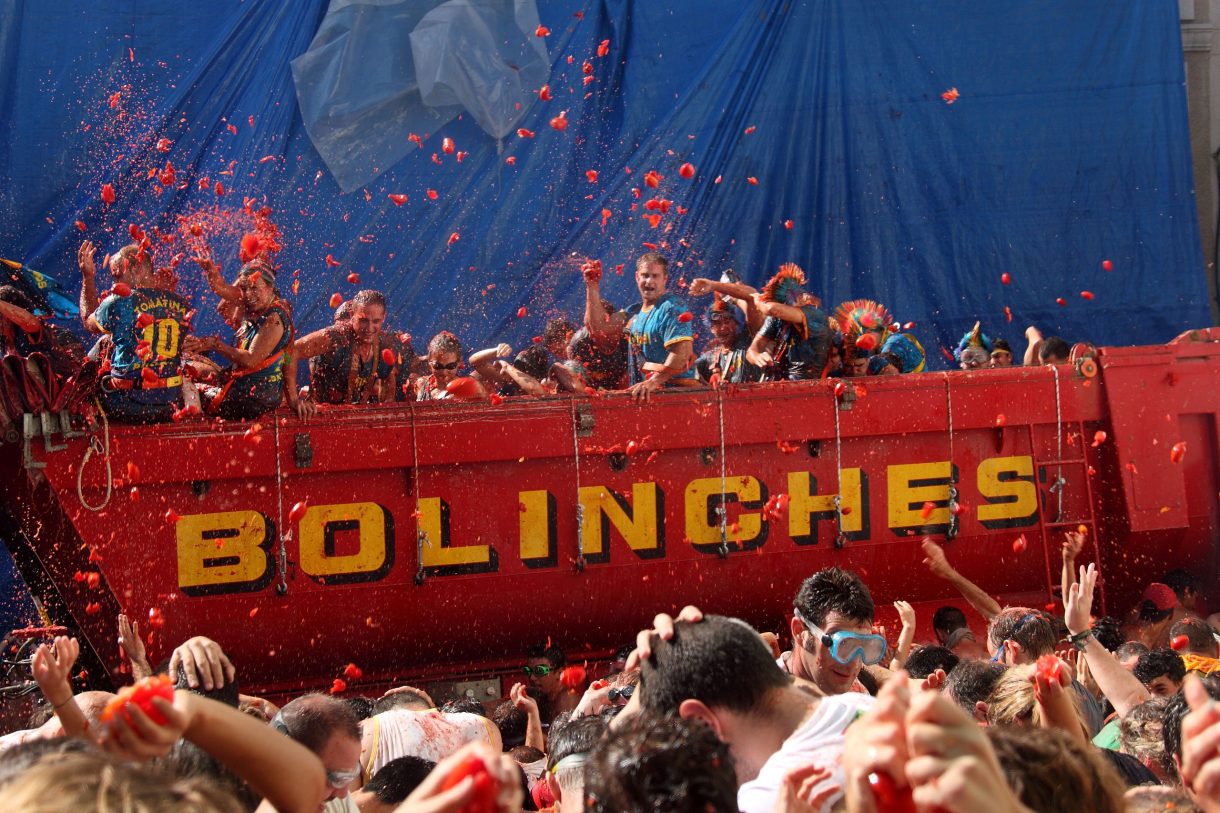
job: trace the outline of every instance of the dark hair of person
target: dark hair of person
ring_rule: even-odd
[[[374,701],[372,711],[373,715],[396,709],[404,709],[424,711],[434,708],[434,701],[422,690],[414,687],[404,686],[390,694],[385,695]]]
[[[439,710],[445,713],[464,713],[473,714],[484,717],[488,717],[486,710],[482,703],[471,697],[462,696],[448,701],[443,704]]]
[[[566,665],[566,656],[563,651],[559,646],[549,643],[545,645],[537,645],[528,649],[526,654],[529,659],[546,659],[552,667],[556,669],[561,668]]]
[[[738,712],[749,712],[760,708],[769,694],[790,685],[789,679],[774,661],[771,652],[753,628],[738,619],[712,615],[697,623],[676,622],[672,639],[665,641],[654,635],[651,644],[652,657],[642,664],[638,693],[642,708],[656,715],[676,714],[682,701],[692,698],[710,707],[719,707]]]
[[[262,799],[238,776],[211,754],[190,741],[178,740],[165,757],[153,762],[177,777],[183,779],[204,779],[208,785],[220,788],[232,795],[248,810],[254,811]]]
[[[567,317],[559,316],[548,320],[541,335],[543,346],[559,343],[566,344],[576,330],[572,323]]]
[[[1180,762],[1182,755],[1181,725],[1184,717],[1191,712],[1183,692],[1179,691],[1171,697],[1164,711],[1162,733],[1166,759],[1171,760],[1175,755]],[[1220,675],[1213,674],[1199,677],[1211,699],[1220,701]]]
[[[428,345],[428,353],[453,353],[460,357],[462,354],[462,346],[460,341],[456,335],[448,331],[441,331],[431,338]]]
[[[507,751],[523,744],[525,740],[528,722],[528,715],[510,700],[503,700],[493,711],[491,719],[500,731],[503,749]]]
[[[353,307],[358,307],[379,306],[386,309],[386,299],[384,293],[374,290],[365,289],[356,293],[350,301]]]
[[[606,732],[608,725],[598,716],[586,716],[570,720],[557,730],[553,728],[548,739],[547,770],[551,770],[566,757],[576,754],[589,754]]]
[[[234,708],[239,707],[239,688],[236,678],[214,688],[210,690],[204,688],[202,682],[195,689],[189,686],[184,667],[179,663],[174,678],[174,688],[189,691],[195,694],[215,700]]]
[[[320,753],[333,735],[348,736],[359,741],[360,737],[359,721],[349,706],[340,699],[317,693],[310,693],[292,700],[281,709],[277,717],[286,734],[315,753]]]
[[[404,756],[389,761],[364,785],[363,790],[375,796],[378,801],[386,805],[399,805],[416,789],[435,767],[435,763],[415,756]]]
[[[669,262],[665,257],[658,253],[649,251],[643,254],[637,259],[636,266],[637,270],[644,265],[649,263],[659,265],[663,273],[667,275]]]
[[[547,755],[533,746],[517,745],[508,750],[509,755],[520,764],[527,764],[536,762]]]
[[[947,635],[958,629],[969,627],[966,616],[960,608],[949,605],[937,607],[932,618],[933,629]]]
[[[732,756],[727,745],[704,722],[673,717],[654,719],[637,717],[609,735],[594,751],[586,773],[586,810],[596,813],[720,813],[737,810],[737,784]]]
[[[518,353],[512,364],[516,369],[540,381],[548,375],[548,358],[545,350],[537,346],[530,346]]]
[[[1196,577],[1186,569],[1178,568],[1166,573],[1160,582],[1171,588],[1180,601],[1186,597],[1187,592],[1198,593],[1198,583]]]
[[[1175,683],[1180,684],[1185,676],[1185,665],[1180,655],[1171,649],[1163,648],[1149,651],[1140,656],[1135,665],[1133,672],[1134,676],[1146,685],[1150,683],[1158,677],[1164,676]]]
[[[1169,632],[1171,640],[1180,636],[1185,636],[1188,642],[1187,649],[1191,653],[1208,657],[1214,657],[1217,650],[1217,644],[1211,627],[1202,619],[1192,616],[1188,616],[1174,623]]]
[[[920,647],[910,652],[904,667],[912,678],[921,679],[926,678],[938,669],[943,669],[947,674],[952,672],[955,667],[959,665],[960,658],[946,647],[934,645]]]
[[[868,588],[855,573],[835,567],[831,567],[817,572],[802,583],[795,598],[795,606],[806,619],[818,627],[824,627],[828,614],[835,612],[849,619],[871,623],[874,619],[875,607]]]
[[[22,308],[31,312],[36,308],[25,293],[15,286],[11,285],[0,286],[0,301],[8,303]]]
[[[342,699],[351,709],[358,720],[363,720],[372,716],[374,704],[372,700],[366,697],[360,696],[349,696]]]
[[[989,726],[985,730],[1010,787],[1025,806],[1040,813],[1076,813],[1084,809],[1094,813],[1124,813],[1123,783],[1112,767],[1096,754],[1093,746],[1076,742],[1066,732],[1052,728],[999,727]]]
[[[1139,611],[1139,620],[1145,622],[1155,624],[1163,621],[1170,617],[1174,610],[1173,608],[1162,610],[1158,609],[1157,605],[1152,600],[1145,600],[1140,604]]]
[[[1149,647],[1141,642],[1133,641],[1126,641],[1119,646],[1114,652],[1116,658],[1121,661],[1126,661],[1132,658],[1136,658],[1150,651]]]
[[[150,252],[141,250],[141,244],[132,243],[123,247],[114,255],[125,271],[131,269],[142,269],[144,273],[152,274],[153,270],[153,265]]]
[[[1118,618],[1110,616],[1103,616],[1094,621],[1091,628],[1094,636],[1103,647],[1111,652],[1115,652],[1126,640],[1122,630],[1122,625]]]
[[[999,350],[1011,353],[1011,347],[1008,341],[1002,338],[997,338],[992,341],[992,352]]]
[[[1008,668],[1003,664],[971,659],[961,660],[949,674],[943,688],[944,693],[959,706],[974,716],[977,703],[986,701],[1000,678]]]
[[[1042,612],[1026,607],[1006,607],[992,619],[990,628],[988,632],[989,640],[993,647],[997,647],[1004,641],[1011,640],[1019,644],[1027,657],[1033,659],[1053,652],[1057,638],[1052,624]]]
[[[1071,350],[1070,345],[1063,339],[1057,336],[1053,336],[1044,339],[1039,348],[1039,361],[1045,362],[1053,358],[1057,358],[1067,361],[1070,356]]]

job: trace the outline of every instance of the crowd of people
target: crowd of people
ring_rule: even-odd
[[[816,572],[802,582],[780,629],[760,632],[740,620],[685,607],[676,618],[661,614],[608,662],[576,666],[553,641],[530,651],[503,699],[487,705],[464,696],[439,704],[421,688],[404,685],[362,695],[356,665],[348,667],[354,684],[298,696],[281,706],[241,693],[239,671],[216,641],[196,636],[177,648],[156,677],[135,623],[120,615],[117,630],[137,691],[74,693],[78,642],[63,636],[38,646],[30,668],[45,700],[28,727],[0,736],[0,799],[5,809],[28,811],[324,811],[338,813],[547,810],[634,813],[806,813],[810,811],[978,813],[1220,811],[1220,613],[1205,617],[1204,598],[1192,574],[1179,569],[1150,584],[1126,616],[1096,617],[1093,612],[1098,573],[1094,564],[1076,568],[1086,540],[1070,532],[1063,543],[1063,614],[1023,606],[1004,606],[955,570],[937,541],[924,540],[925,564],[955,602],[935,609],[926,642],[913,605],[895,602],[902,629],[893,641],[878,627],[873,597],[859,574],[835,567]]]
[[[79,249],[81,324],[98,339],[89,353],[70,331],[47,324],[17,287],[0,286],[0,347],[4,357],[28,360],[12,367],[13,376],[37,383],[3,381],[8,418],[47,408],[53,399],[24,397],[41,386],[55,389],[68,380],[88,379],[72,391],[93,396],[110,419],[127,423],[154,423],[203,414],[231,420],[253,419],[286,403],[303,419],[315,415],[319,405],[366,404],[421,400],[500,400],[506,397],[625,389],[642,401],[660,389],[922,372],[926,367],[925,350],[909,329],[897,324],[883,305],[864,299],[845,302],[828,314],[798,266],[786,263],[760,290],[743,283],[731,270],[716,279],[670,280],[666,258],[652,251],[639,257],[634,272],[640,300],[620,309],[601,297],[601,262],[585,262],[586,306],[580,327],[564,316],[550,319],[532,345],[518,352],[505,343],[467,354],[455,333],[440,331],[417,356],[410,334],[387,327],[387,300],[382,292],[363,289],[345,302],[335,294],[333,324],[299,336],[291,307],[279,287],[273,251],[246,256],[234,281],[227,281],[209,251],[202,249],[194,256],[234,337],[230,341],[193,332],[194,309],[177,290],[179,280],[173,269],[155,268],[147,236],[108,255],[109,291],[99,295],[94,245],[86,240]],[[962,370],[1011,366],[1014,358],[1008,342],[990,338],[976,323],[951,353]],[[1031,326],[1024,364],[1066,363],[1073,348],[1057,337],[1044,337]],[[701,320],[711,337],[705,351],[696,353],[695,314],[673,288],[684,288],[691,299],[711,298]],[[298,363],[309,362],[309,386],[298,386]]]

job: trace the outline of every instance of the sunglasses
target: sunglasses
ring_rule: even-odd
[[[800,612],[796,611],[797,618],[804,624],[811,635],[817,636],[834,660],[842,665],[849,665],[855,658],[860,658],[865,665],[876,665],[884,659],[888,646],[885,638],[881,635],[839,631],[829,634],[823,631],[804,617]],[[813,649],[803,645],[806,650],[813,654]]]
[[[348,787],[360,774],[360,767],[358,766],[350,771],[327,771],[326,776],[328,784],[333,790],[341,790]]]
[[[635,687],[633,684],[628,686],[611,688],[608,693],[608,697],[611,702],[615,702],[619,700],[627,701],[632,697]]]
[[[532,667],[527,665],[522,668],[525,675],[536,675],[540,677],[548,675],[552,671],[552,667],[545,665],[539,665]]]
[[[456,361],[447,364],[443,364],[429,360],[428,364],[433,371],[440,370],[455,370],[459,368],[462,362]]]

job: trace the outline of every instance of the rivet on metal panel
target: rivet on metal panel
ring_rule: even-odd
[[[310,433],[305,432],[295,434],[294,443],[294,460],[295,464],[298,469],[311,468],[313,457],[313,452]]]
[[[700,462],[705,465],[711,465],[715,462],[717,455],[717,450],[713,447],[707,447],[700,449],[699,454]]]
[[[809,440],[807,443],[807,451],[810,457],[817,458],[820,456],[821,448],[821,440]]]
[[[628,464],[629,459],[627,455],[621,452],[613,452],[608,455],[608,462],[613,471],[622,471],[626,469]]]

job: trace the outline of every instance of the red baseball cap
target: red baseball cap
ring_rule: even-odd
[[[1164,611],[1172,609],[1178,606],[1177,596],[1171,588],[1165,584],[1154,582],[1147,586],[1141,598],[1141,602],[1152,602],[1158,611]]]

